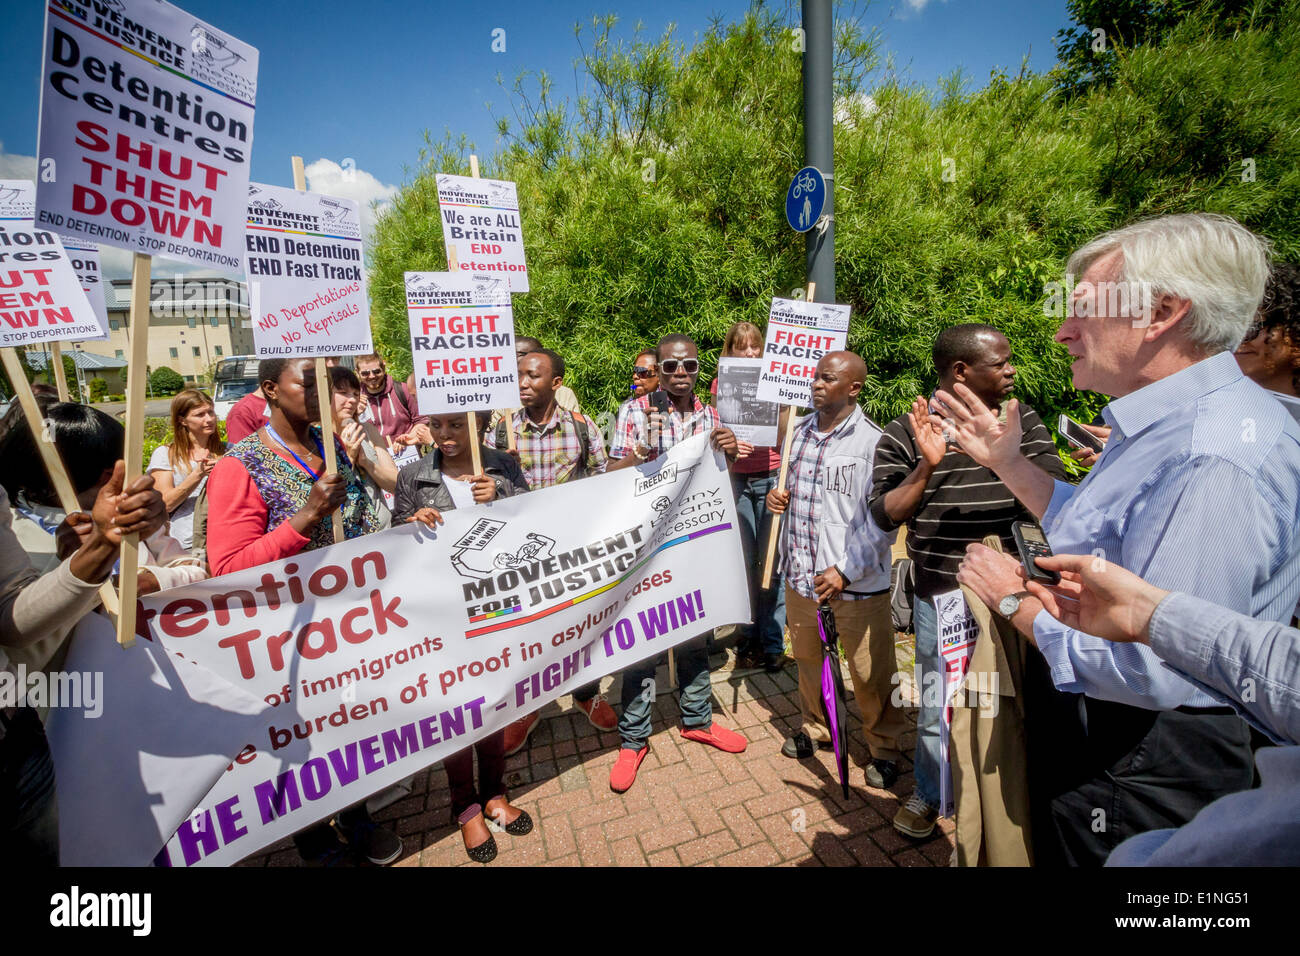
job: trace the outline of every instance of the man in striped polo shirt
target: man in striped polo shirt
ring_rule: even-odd
[[[911,410],[886,426],[874,458],[871,512],[879,526],[890,531],[907,522],[906,547],[915,567],[914,625],[921,700],[914,763],[915,791],[893,819],[900,833],[920,840],[931,835],[938,814],[940,766],[939,740],[941,669],[937,645],[937,615],[931,597],[957,588],[956,572],[968,544],[995,533],[1007,551],[1015,554],[1011,523],[1034,518],[991,470],[975,463],[956,446],[948,444],[938,426],[929,419],[929,402],[918,396]],[[1000,408],[1012,390],[1016,372],[1011,363],[1007,337],[989,325],[970,323],[944,329],[935,340],[932,355],[941,388],[951,392],[958,382],[968,387],[991,408]],[[1021,453],[1055,479],[1066,476],[1050,434],[1034,410],[1020,403]]]

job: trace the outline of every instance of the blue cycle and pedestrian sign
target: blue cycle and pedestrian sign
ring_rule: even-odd
[[[788,223],[796,232],[806,232],[812,228],[821,216],[826,200],[826,184],[822,173],[816,167],[808,166],[798,171],[794,177],[787,191],[785,210]]]

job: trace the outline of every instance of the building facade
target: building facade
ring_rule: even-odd
[[[151,372],[165,366],[179,373],[188,385],[210,384],[213,366],[222,359],[255,352],[246,284],[218,275],[191,274],[156,279],[151,283],[147,363]],[[130,358],[129,325],[130,279],[113,279],[105,289],[110,332],[108,340],[76,343],[79,351],[125,360]]]

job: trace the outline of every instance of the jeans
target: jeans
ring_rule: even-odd
[[[766,506],[766,496],[776,485],[776,475],[772,473],[747,475],[733,473],[730,477],[737,506],[744,558],[748,573],[752,625],[740,628],[745,642],[753,641],[756,635],[759,647],[763,653],[780,654],[783,650],[783,637],[786,621],[784,588],[780,576],[774,573],[771,588],[761,589],[761,581],[772,517]]]
[[[35,711],[23,706],[5,723],[5,734],[0,740],[0,860],[29,867],[53,868],[59,865],[58,821],[54,767],[42,724]]]
[[[674,652],[680,693],[679,700],[683,727],[708,729],[712,725],[711,684],[705,636],[701,635],[675,646]],[[656,694],[653,682],[658,655],[652,655],[644,660],[625,669],[622,674],[621,713],[618,725],[623,749],[639,750],[645,747],[651,732],[651,711]]]
[[[930,807],[938,807],[940,783],[940,729],[941,706],[936,706],[933,693],[925,692],[942,673],[937,644],[937,614],[931,599],[915,596],[913,603],[913,621],[915,636],[915,657],[921,680],[919,688],[921,703],[916,726],[917,735],[914,762],[915,789],[919,797]]]
[[[504,776],[505,772],[505,730],[500,730],[451,756],[444,761],[451,793],[452,811],[461,825],[482,813],[484,804],[497,797],[505,796]],[[478,759],[477,790],[475,786],[474,756],[477,752]]]

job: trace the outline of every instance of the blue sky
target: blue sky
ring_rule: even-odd
[[[676,38],[687,42],[707,28],[712,17],[738,20],[750,5],[746,0],[547,0],[460,4],[382,0],[315,0],[311,4],[284,0],[185,0],[177,5],[260,49],[259,85],[252,165],[253,180],[291,186],[290,155],[304,155],[312,188],[328,192],[339,165],[352,158],[357,170],[354,199],[384,198],[406,179],[402,167],[415,165],[423,131],[465,133],[485,158],[498,147],[492,114],[510,115],[508,97],[495,81],[500,73],[508,84],[520,70],[550,72],[560,95],[574,94],[575,22],[611,12],[619,16],[618,34],[629,36],[638,20],[648,36],[657,37],[670,22],[677,24]],[[1065,0],[897,0],[858,5],[864,24],[880,28],[883,52],[892,53],[903,75],[928,86],[960,66],[973,83],[982,84],[994,66],[1014,72],[1027,54],[1032,69],[1047,70],[1054,61],[1053,37],[1068,21]],[[38,0],[6,0],[4,52],[0,69],[0,178],[19,175],[35,153],[43,3]],[[505,29],[505,53],[492,52],[492,30]]]

